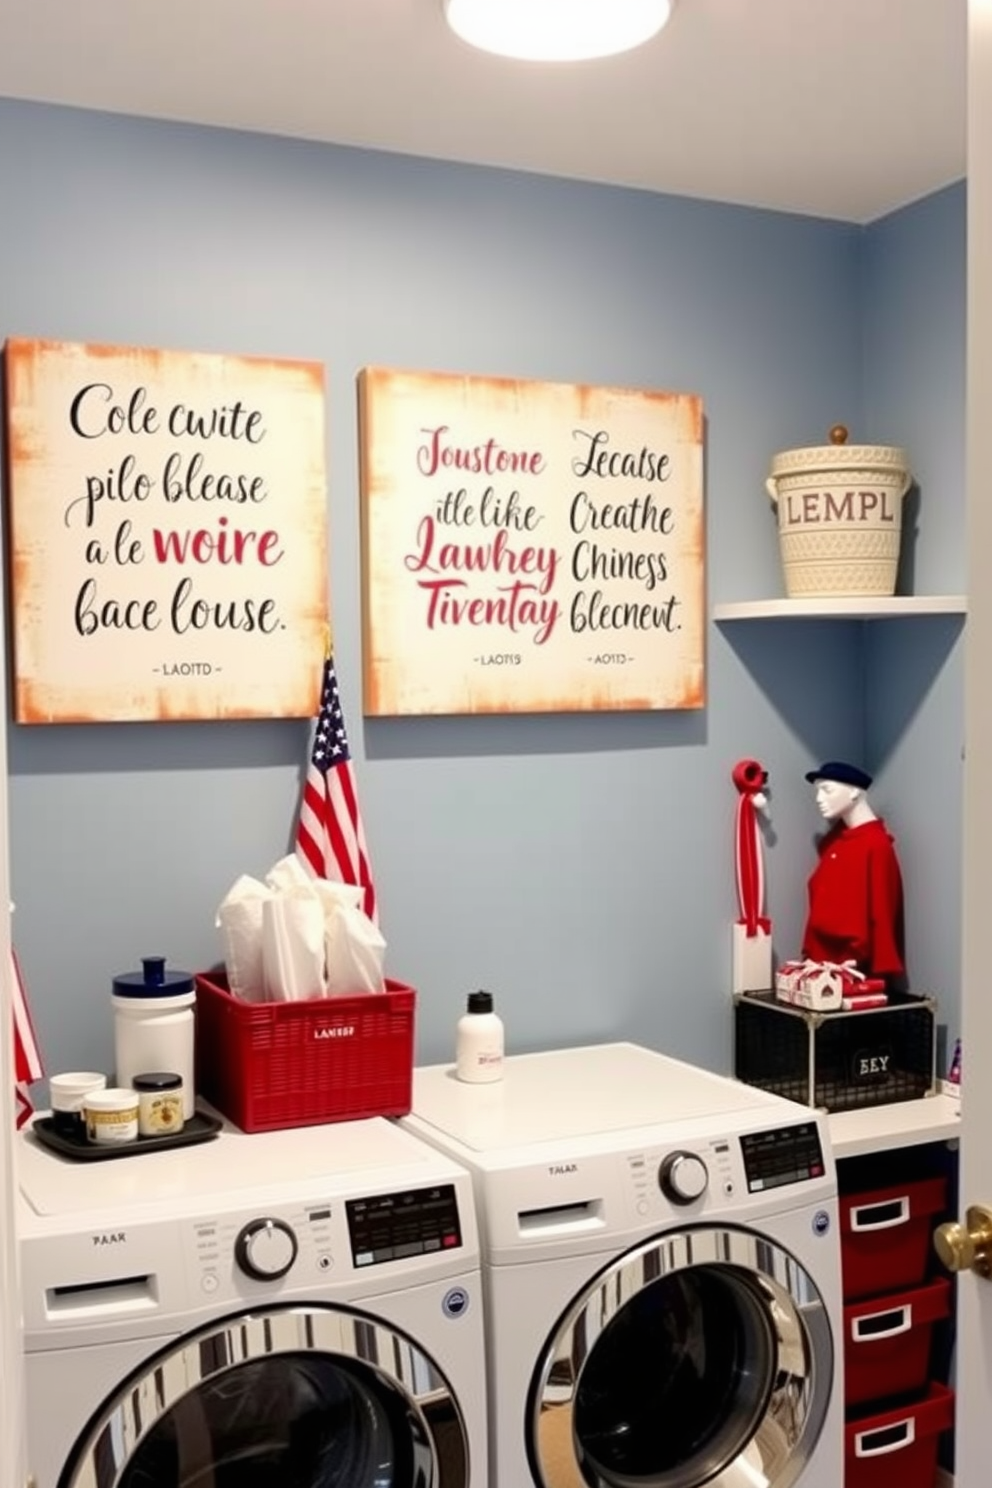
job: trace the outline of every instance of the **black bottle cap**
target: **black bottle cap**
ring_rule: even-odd
[[[468,994],[467,1009],[469,1013],[478,1014],[485,1014],[492,1013],[494,1005],[492,994],[481,990]]]
[[[144,1072],[135,1075],[132,1080],[132,1087],[137,1091],[147,1092],[177,1089],[182,1086],[182,1078],[180,1074],[172,1072]]]

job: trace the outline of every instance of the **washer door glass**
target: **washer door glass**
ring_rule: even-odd
[[[749,1231],[706,1228],[670,1235],[628,1253],[600,1274],[561,1319],[543,1354],[533,1383],[529,1415],[529,1450],[537,1481],[546,1488],[721,1488],[790,1488],[805,1464],[822,1427],[833,1383],[833,1344],[824,1306],[810,1277],[788,1253]]]
[[[467,1488],[467,1444],[462,1420],[450,1388],[431,1361],[405,1337],[362,1315],[330,1309],[268,1309],[212,1325],[153,1357],[90,1422],[59,1480],[59,1488]]]

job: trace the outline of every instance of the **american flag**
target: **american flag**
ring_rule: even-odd
[[[374,922],[378,922],[376,896],[372,877],[333,659],[329,657],[324,664],[321,700],[297,825],[296,852],[315,876],[362,886],[364,890],[363,909]]]
[[[16,955],[11,950],[11,982],[14,1035],[15,1117],[17,1129],[23,1127],[35,1112],[30,1094],[30,1085],[44,1076],[44,1070],[30,1014],[24,985]]]

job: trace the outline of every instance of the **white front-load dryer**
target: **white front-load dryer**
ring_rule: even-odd
[[[462,1167],[389,1121],[373,1120],[248,1136],[227,1128],[212,1143],[96,1161],[69,1161],[43,1149],[28,1131],[18,1145],[20,1244],[26,1348],[29,1465],[36,1488],[486,1488],[486,1416],[482,1298],[471,1180]]]
[[[611,1044],[509,1058],[498,1084],[461,1084],[448,1065],[415,1071],[413,1114],[403,1123],[473,1171],[486,1291],[490,1401],[490,1482],[504,1488],[837,1488],[843,1479],[840,1264],[835,1171],[823,1115],[632,1044]]]

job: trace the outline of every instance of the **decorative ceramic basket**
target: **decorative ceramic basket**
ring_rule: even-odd
[[[838,424],[830,432],[830,444],[793,449],[774,454],[766,487],[776,506],[786,593],[791,598],[814,596],[889,596],[894,595],[901,537],[903,499],[912,482],[904,449],[890,446],[846,445],[847,430]]]

